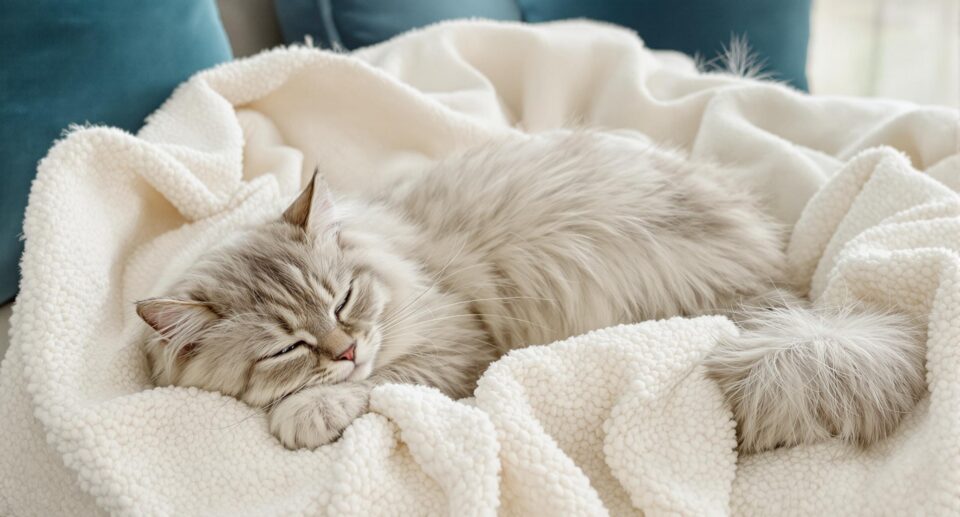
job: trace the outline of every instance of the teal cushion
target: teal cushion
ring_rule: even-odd
[[[410,29],[449,19],[475,17],[499,20],[520,21],[522,16],[515,0],[405,0],[401,2],[394,0],[274,0],[277,14],[285,41],[292,43],[302,43],[308,34],[316,43],[326,48],[353,49],[378,43]]]
[[[310,35],[322,46],[352,49],[381,42],[403,31],[445,19],[471,17],[538,22],[570,18],[590,18],[614,23],[636,30],[651,48],[678,50],[710,60],[731,42],[733,36],[743,36],[774,78],[788,82],[801,90],[807,87],[805,68],[809,34],[810,0],[477,0],[411,0],[400,2],[393,0],[275,0],[275,7],[287,42],[302,42],[305,35]]]
[[[594,1],[572,0],[518,0],[527,22],[539,22],[578,17],[585,17],[619,24],[634,29],[650,48],[679,50],[690,55],[698,55],[708,60],[714,58],[730,43],[733,36],[744,37],[774,79],[785,81],[800,89],[807,90],[806,67],[811,0],[612,0]]]
[[[196,71],[232,58],[228,41],[219,19],[214,0],[3,0],[0,15],[0,152],[4,173],[0,182],[0,303],[13,298],[17,289],[22,217],[37,163],[69,124],[105,124],[136,132],[144,119],[168,97],[174,87]]]

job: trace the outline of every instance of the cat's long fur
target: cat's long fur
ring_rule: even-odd
[[[556,133],[517,141],[489,143],[388,189],[377,198],[333,200],[324,185],[312,183],[279,220],[245,232],[203,258],[166,297],[138,302],[138,314],[155,329],[146,346],[157,383],[202,387],[234,396],[269,411],[271,429],[288,448],[314,447],[334,440],[351,421],[365,411],[370,387],[383,382],[424,383],[457,397],[469,395],[485,366],[507,351],[621,323],[731,310],[743,300],[765,295],[783,275],[782,239],[777,225],[763,214],[756,198],[718,169],[689,162],[678,154],[599,133]],[[733,405],[744,451],[837,437],[869,444],[887,434],[923,391],[923,362],[918,337],[903,317],[859,307],[845,314],[777,302],[780,308],[769,312],[765,305],[740,319],[745,333],[722,343],[705,364]]]

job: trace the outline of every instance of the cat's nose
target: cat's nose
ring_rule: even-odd
[[[346,350],[336,357],[336,360],[347,360],[353,362],[355,361],[356,342],[355,341],[350,344]]]

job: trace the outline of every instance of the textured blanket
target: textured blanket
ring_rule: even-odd
[[[0,515],[385,515],[828,514],[960,514],[960,167],[957,112],[881,101],[810,97],[776,84],[696,71],[691,61],[676,54],[647,51],[636,35],[611,27],[580,22],[535,26],[463,22],[438,25],[347,56],[306,48],[279,49],[200,73],[182,86],[136,136],[111,128],[75,128],[40,163],[26,216],[22,287],[12,321],[12,345],[0,372]],[[143,329],[132,302],[160,291],[200,253],[234,229],[276,217],[317,163],[335,189],[360,193],[390,178],[412,173],[484,139],[579,125],[631,131],[721,164],[754,181],[771,202],[770,211],[792,229],[788,250],[792,275],[814,297],[837,299],[850,294],[894,305],[926,322],[929,394],[892,437],[865,451],[830,442],[737,458],[732,418],[716,385],[705,378],[697,363],[721,336],[738,331],[725,318],[674,319],[613,328],[513,353],[489,367],[472,399],[456,402],[427,387],[388,385],[373,391],[370,413],[354,423],[337,443],[312,451],[287,451],[269,434],[262,414],[233,399],[193,389],[151,388],[137,342]]]

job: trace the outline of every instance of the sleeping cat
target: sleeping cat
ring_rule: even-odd
[[[736,416],[741,451],[750,452],[835,437],[865,445],[885,437],[925,391],[922,338],[906,316],[863,306],[817,309],[776,288],[785,275],[780,228],[760,210],[758,199],[717,168],[688,161],[677,153],[600,132],[558,132],[519,140],[490,142],[366,199],[336,199],[316,175],[278,220],[247,230],[201,258],[167,295],[138,302],[137,312],[153,329],[145,348],[158,385],[195,386],[233,396],[267,412],[270,430],[288,448],[312,448],[334,441],[351,422],[366,411],[370,389],[379,383],[415,383],[434,386],[452,397],[469,397],[482,371],[502,354],[519,347],[546,343],[606,326],[683,315],[727,313],[741,326],[741,335],[724,340],[705,360],[708,374],[719,383]]]

